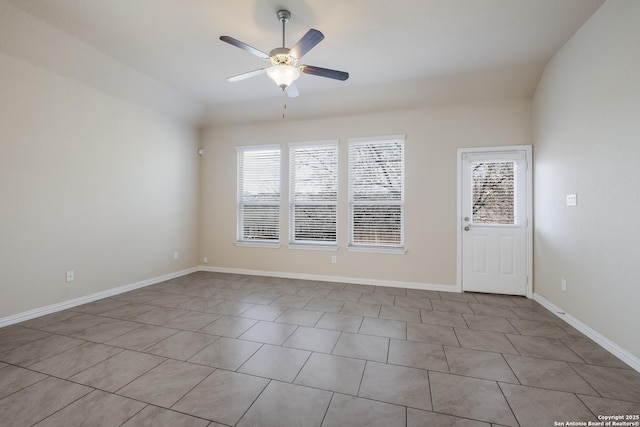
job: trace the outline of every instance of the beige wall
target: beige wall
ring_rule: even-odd
[[[376,280],[434,285],[456,286],[456,149],[463,147],[531,144],[530,101],[511,101],[393,112],[388,113],[306,121],[281,121],[276,123],[210,128],[204,131],[203,138],[206,153],[203,163],[201,185],[201,256],[207,256],[211,267]],[[281,247],[277,249],[236,246],[236,146],[279,143],[283,148],[283,162],[287,162],[287,143],[339,139],[339,250],[335,252],[288,249],[288,194],[284,192],[281,202]],[[347,240],[348,195],[347,138],[406,134],[405,151],[406,212],[405,219],[407,253],[403,255],[350,252],[346,250]],[[337,264],[330,264],[331,255],[337,255]],[[288,188],[285,174],[283,188]]]
[[[167,117],[95,90],[85,85],[0,53],[0,231],[0,318],[191,267],[197,265],[197,203],[199,168],[197,152],[197,134],[192,128]],[[65,284],[66,270],[75,270],[76,280]],[[181,259],[173,261],[173,250],[181,251]]]
[[[640,28],[640,2],[632,0],[608,0],[558,53],[548,65],[536,93],[534,101],[534,116],[535,292],[640,358],[640,341],[637,329],[640,325],[640,244],[640,222],[637,217],[640,206]],[[578,207],[565,207],[565,195],[577,193]],[[567,279],[567,292],[560,291],[561,278]]]

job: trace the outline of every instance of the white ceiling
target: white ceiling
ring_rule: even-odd
[[[124,64],[176,90],[200,105],[208,123],[229,123],[270,120],[281,117],[283,103],[288,103],[288,116],[303,118],[445,103],[503,98],[530,98],[546,63],[604,1],[597,0],[108,0],[6,0],[5,1]],[[326,38],[304,57],[303,63],[348,71],[351,78],[344,82],[303,74],[297,83],[301,96],[290,101],[266,75],[235,83],[226,82],[225,77],[263,67],[265,63],[258,58],[219,40],[220,35],[229,35],[266,52],[280,45],[282,28],[275,14],[280,7],[292,11],[292,19],[287,25],[287,47],[291,47],[310,27],[322,31]]]

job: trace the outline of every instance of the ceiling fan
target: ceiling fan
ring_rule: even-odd
[[[346,72],[307,65],[297,65],[298,61],[325,37],[319,30],[311,29],[290,49],[285,47],[285,25],[291,17],[291,13],[287,10],[278,10],[277,17],[282,24],[282,47],[277,47],[267,54],[249,45],[229,36],[221,36],[220,40],[242,49],[264,60],[269,60],[272,66],[251,71],[227,78],[231,82],[235,82],[266,73],[290,97],[297,97],[299,93],[294,82],[302,73],[344,81],[348,79],[350,75]]]

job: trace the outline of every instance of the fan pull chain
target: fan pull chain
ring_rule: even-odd
[[[282,119],[285,119],[285,115],[287,107],[287,105],[285,102],[283,109]]]

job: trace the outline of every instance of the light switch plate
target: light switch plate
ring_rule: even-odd
[[[566,197],[566,206],[571,207],[573,207],[577,206],[577,195],[575,194],[568,194]]]

